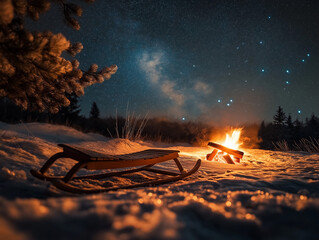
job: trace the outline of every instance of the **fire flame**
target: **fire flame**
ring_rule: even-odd
[[[209,161],[216,160],[214,161],[225,163],[232,164],[236,163],[234,162],[240,163],[240,159],[242,158],[244,153],[238,150],[239,146],[243,143],[239,142],[239,141],[242,129],[243,128],[237,128],[232,130],[228,133],[226,133],[226,137],[225,141],[221,144],[219,144],[212,142],[210,142],[207,144],[215,149],[210,153],[206,155],[206,159]]]
[[[242,129],[243,128],[237,128],[232,130],[231,129],[230,133],[226,133],[226,138],[224,142],[222,145],[232,149],[238,149],[239,147],[242,143],[239,142],[240,137]]]

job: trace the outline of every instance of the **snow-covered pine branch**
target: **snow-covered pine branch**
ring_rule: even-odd
[[[68,106],[70,102],[67,96],[73,93],[79,96],[84,94],[84,88],[93,84],[102,82],[109,79],[118,70],[116,65],[103,68],[99,71],[97,64],[92,64],[89,70],[83,72],[79,67],[80,63],[76,59],[71,62],[61,56],[63,52],[67,52],[74,57],[82,50],[83,46],[80,42],[72,44],[60,33],[54,35],[51,31],[33,33],[24,28],[23,19],[28,16],[34,20],[38,20],[41,13],[46,12],[50,7],[50,1],[44,0],[31,1],[21,0],[5,0],[0,2],[0,97],[7,97],[17,105],[25,109],[55,113],[63,106]],[[81,16],[83,10],[76,5],[62,0],[52,2],[59,2],[63,8],[65,19],[73,28],[79,29],[78,23],[74,16]]]

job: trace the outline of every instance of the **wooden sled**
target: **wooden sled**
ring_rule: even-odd
[[[59,144],[58,146],[63,147],[63,152],[57,153],[47,160],[47,161],[40,170],[32,170],[30,171],[32,175],[40,179],[49,181],[56,187],[62,190],[73,193],[96,193],[105,192],[113,190],[124,189],[139,187],[143,187],[161,184],[179,180],[191,175],[197,171],[201,164],[201,160],[199,158],[191,170],[185,171],[178,159],[179,155],[179,150],[168,150],[150,149],[134,153],[119,155],[109,155],[69,145]],[[170,176],[163,179],[156,179],[145,182],[122,186],[97,188],[85,188],[70,184],[72,180],[83,179],[99,179],[123,175],[140,171],[147,171]],[[78,161],[69,171],[65,176],[54,176],[45,174],[58,158],[68,158]],[[78,171],[83,168],[90,170],[99,170],[123,168],[133,168],[121,171],[98,174],[94,174],[82,176],[75,176]],[[155,165],[155,164],[166,161],[173,159],[180,173],[151,168]]]

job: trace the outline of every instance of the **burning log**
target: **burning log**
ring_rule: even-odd
[[[216,157],[217,154],[222,156],[225,161],[230,164],[235,164],[235,162],[239,163],[244,154],[244,152],[237,150],[232,149],[219,144],[212,142],[210,142],[207,144],[215,149],[211,153],[206,155],[207,160],[211,161],[212,160]]]
[[[244,152],[237,150],[235,150],[231,149],[219,144],[211,142],[209,142],[208,145],[212,147],[222,151],[223,152],[225,152],[236,157],[240,159],[243,157],[244,153]]]
[[[207,154],[206,159],[210,161],[212,161],[215,157],[218,152],[218,151],[219,150],[215,149],[211,152],[213,153]]]
[[[228,164],[235,164],[233,160],[232,159],[229,154],[225,154],[227,155],[223,155],[223,157],[226,161]]]

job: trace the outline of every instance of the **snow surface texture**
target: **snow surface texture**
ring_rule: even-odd
[[[245,150],[245,155],[241,164],[232,165],[207,161],[203,158],[212,149],[178,145],[173,146],[115,139],[110,140],[95,134],[84,134],[70,128],[39,123],[12,125],[0,123],[0,239],[159,239],[311,239],[319,239],[319,155],[297,152],[278,152],[258,150]],[[56,143],[71,143],[94,150],[112,154],[127,153],[152,148],[161,148],[177,149],[181,151],[180,160],[186,169],[190,169],[198,158],[202,159],[202,165],[198,172],[184,180],[155,187],[141,188],[91,195],[72,195],[59,190],[49,184],[34,178],[28,171],[32,168],[39,169],[50,156],[61,150]],[[150,178],[149,174],[140,173],[132,176],[97,182],[84,182],[91,185],[102,184],[108,186],[120,183],[129,183]],[[64,172],[70,167],[72,162],[67,160],[57,162],[52,171]],[[165,161],[160,167],[173,170],[174,164]]]

